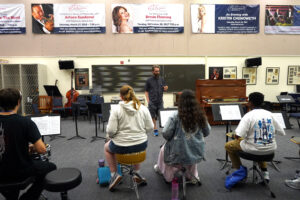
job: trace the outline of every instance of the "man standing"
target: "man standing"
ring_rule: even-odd
[[[0,106],[2,109],[0,113],[0,172],[1,182],[8,182],[25,179],[33,176],[35,180],[29,189],[19,198],[19,190],[0,191],[6,199],[34,200],[38,200],[42,191],[44,188],[44,176],[51,171],[56,169],[56,165],[48,161],[36,160],[31,159],[29,152],[35,151],[38,153],[42,154],[46,153],[46,148],[44,142],[42,141],[40,133],[35,123],[28,118],[18,115],[17,112],[20,106],[21,98],[22,98],[20,92],[16,89],[7,88],[0,90]]]
[[[280,124],[276,121],[271,112],[270,112],[261,108],[264,101],[264,95],[258,92],[254,92],[249,95],[249,102],[252,109],[251,111],[244,115],[235,131],[235,140],[230,141],[225,144],[225,148],[232,162],[232,167],[235,169],[239,169],[241,164],[240,158],[238,154],[239,151],[243,151],[251,154],[258,155],[264,155],[272,153],[277,149],[277,146],[275,138],[275,134],[285,135],[284,131]],[[267,166],[266,162],[258,162],[259,166],[263,172],[264,178],[269,181],[269,173],[267,170]]]
[[[152,72],[153,76],[147,79],[145,87],[145,94],[148,104],[148,108],[150,112],[154,125],[154,135],[158,137],[158,130],[156,124],[157,117],[158,115],[158,111],[163,108],[163,92],[168,90],[168,86],[166,85],[164,80],[160,77],[160,68],[157,64],[152,67]]]

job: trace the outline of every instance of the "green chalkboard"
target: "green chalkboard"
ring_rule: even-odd
[[[133,87],[136,92],[144,92],[144,87],[147,79],[152,76],[152,65],[92,65],[92,78],[93,88],[96,88],[100,86],[103,93],[112,93],[119,92],[119,90],[123,85],[127,84]],[[160,65],[161,69],[161,75],[164,79],[169,88],[167,92],[175,92],[180,91],[184,89],[190,89],[195,90],[195,81],[198,79],[205,79],[205,65]]]
[[[205,79],[205,65],[164,65],[163,68],[163,76],[167,85],[169,86],[168,92],[178,92],[183,90],[184,89],[190,89],[195,91],[195,83],[197,79]]]

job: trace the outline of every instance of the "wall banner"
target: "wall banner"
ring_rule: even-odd
[[[259,33],[259,13],[260,5],[241,5],[237,4],[231,5],[219,4],[215,5],[197,4],[191,4],[191,10],[192,32],[195,33],[205,33],[228,34],[254,34]]]
[[[22,34],[26,33],[25,22],[25,11],[24,4],[0,4],[0,34]]]
[[[113,21],[112,30],[113,33],[184,33],[184,4],[112,4],[112,17]]]
[[[300,6],[298,5],[292,6],[294,5],[266,5],[265,12],[265,33],[268,34],[300,34]]]
[[[104,33],[106,32],[105,21],[105,4],[32,4],[32,21],[33,33],[42,34],[75,34]]]

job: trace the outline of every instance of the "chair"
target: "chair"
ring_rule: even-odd
[[[63,97],[58,97],[54,96],[52,100],[52,112],[59,112],[61,116],[65,116],[65,109],[63,105],[62,98]]]
[[[63,168],[52,171],[46,175],[45,180],[45,189],[51,192],[60,192],[62,200],[68,200],[68,196],[67,192],[72,189],[78,186],[82,182],[82,178],[81,173],[78,169],[74,168]]]
[[[83,114],[87,116],[88,114],[88,108],[86,99],[82,96],[78,96],[77,101],[77,103],[78,101],[80,105],[79,112],[80,110],[80,115]]]
[[[299,130],[300,128],[300,113],[290,113],[289,115],[289,119],[290,117],[294,117],[296,120],[298,124]]]
[[[103,103],[102,105],[101,103],[102,116],[101,120],[103,124],[103,133],[104,131],[105,122],[108,122],[110,115],[111,103]]]
[[[50,113],[51,110],[52,100],[51,96],[39,96],[38,101],[38,109],[39,109],[41,113]]]
[[[38,104],[36,103],[32,103],[33,114],[40,114],[40,110],[38,108]]]
[[[7,191],[17,191],[26,189],[30,184],[34,182],[34,177],[29,177],[24,180],[18,181],[1,182],[3,181],[1,179],[0,184],[0,192]],[[18,199],[19,193],[15,192],[15,199]]]
[[[285,157],[283,158],[290,159],[300,159],[300,137],[296,137],[292,136],[293,137],[289,140],[291,141],[299,146],[299,157]]]
[[[253,164],[250,170],[253,170],[253,180],[252,178],[253,183],[259,183],[257,173],[261,179],[269,192],[270,192],[271,197],[276,198],[275,194],[272,192],[268,184],[268,182],[264,177],[262,171],[259,169],[258,162],[262,162],[263,161],[268,162],[272,162],[274,157],[274,153],[265,155],[255,155],[241,151],[238,153],[241,158],[248,160],[253,161]]]
[[[146,151],[141,151],[141,152],[125,154],[115,154],[117,162],[120,164],[121,164],[121,169],[122,173],[124,176],[128,175],[130,176],[131,184],[131,189],[135,190],[135,191],[137,198],[138,199],[139,199],[138,186],[134,179],[134,176],[137,176],[142,179],[142,177],[134,171],[134,165],[143,162],[146,158]],[[145,181],[144,185],[148,184]]]

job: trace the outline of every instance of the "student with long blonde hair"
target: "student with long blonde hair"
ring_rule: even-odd
[[[124,154],[138,152],[145,150],[147,147],[147,133],[153,132],[153,124],[151,116],[149,110],[143,105],[140,102],[135,95],[133,88],[128,85],[124,85],[120,90],[120,96],[122,100],[119,104],[117,108],[114,108],[111,112],[106,131],[108,135],[110,140],[105,144],[104,148],[105,156],[109,166],[111,173],[111,181],[109,186],[109,190],[112,191],[115,186],[122,180],[122,176],[117,173],[117,162],[115,156],[116,153],[120,154]],[[146,180],[137,176],[133,176],[135,180],[138,184],[147,182]],[[140,166],[138,163],[135,167],[136,172],[139,174]]]

